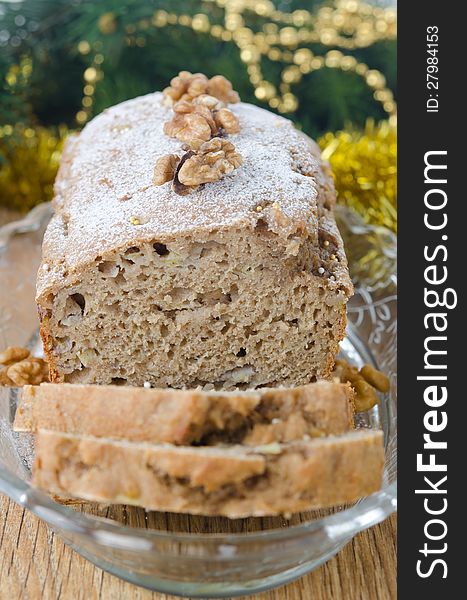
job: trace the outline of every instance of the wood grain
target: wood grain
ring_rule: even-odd
[[[148,591],[125,582],[95,567],[68,547],[42,522],[30,513],[21,508],[4,496],[0,495],[0,600],[170,600],[174,597]],[[394,600],[396,595],[396,520],[394,515],[382,524],[358,535],[339,554],[317,570],[286,586],[249,598],[258,600]]]

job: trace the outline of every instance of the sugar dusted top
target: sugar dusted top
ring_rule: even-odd
[[[154,167],[158,158],[165,154],[180,154],[180,142],[163,134],[163,125],[170,117],[172,110],[162,104],[162,93],[155,93],[125,102],[105,111],[88,124],[79,136],[68,140],[55,188],[55,214],[46,232],[43,249],[43,263],[39,272],[38,295],[62,279],[65,272],[72,273],[98,256],[145,241],[167,241],[179,235],[196,235],[202,237],[211,230],[235,227],[254,227],[260,218],[268,222],[270,229],[285,236],[295,233],[317,239],[319,205],[324,203],[323,194],[335,195],[328,175],[324,174],[314,144],[295,129],[290,121],[252,105],[241,103],[229,106],[240,120],[240,133],[228,136],[243,158],[243,165],[222,180],[202,186],[187,196],[176,195],[169,182],[159,187],[153,184]]]

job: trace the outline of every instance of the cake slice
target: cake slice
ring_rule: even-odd
[[[98,502],[131,504],[153,510],[208,515],[223,515],[231,518],[292,513],[354,501],[379,489],[382,481],[384,454],[381,431],[359,430],[339,436],[281,444],[276,443],[252,447],[243,446],[213,447],[180,447],[121,441],[38,430],[36,444],[36,455],[33,472],[33,484],[49,492]]]
[[[296,130],[289,120],[245,102],[229,106],[239,123],[239,131],[227,137],[242,157],[242,164],[223,179],[194,188],[189,195],[178,195],[170,182],[154,185],[154,167],[161,157],[181,153],[181,142],[164,134],[164,126],[174,115],[161,93],[153,93],[106,110],[86,125],[81,134],[68,138],[55,186],[54,215],[45,234],[37,285],[37,300],[41,322],[41,332],[53,382],[143,385],[147,380],[155,387],[193,388],[207,386],[224,389],[302,385],[330,375],[346,323],[346,303],[353,292],[342,241],[334,217],[335,192],[328,164],[321,160],[318,145]]]
[[[149,389],[124,386],[105,386],[70,384],[43,384],[39,386],[26,386],[22,391],[21,401],[16,413],[14,427],[16,431],[30,432],[42,429],[140,442],[169,443],[178,445],[227,443],[241,443],[249,445],[298,440],[306,436],[315,437],[346,432],[353,427],[353,390],[348,384],[321,382],[293,388],[260,389],[246,392],[204,392],[200,390]]]

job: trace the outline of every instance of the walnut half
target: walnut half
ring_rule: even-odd
[[[200,145],[196,150],[184,145],[185,153],[180,159],[177,155],[165,155],[159,158],[156,164],[153,181],[155,185],[161,185],[169,181],[173,181],[173,190],[180,195],[186,195],[197,189],[199,185],[215,182],[220,180],[242,164],[242,156],[236,152],[234,145],[225,139],[216,137]]]
[[[49,380],[49,371],[47,362],[44,359],[30,356],[30,351],[22,347],[9,347],[0,353],[0,365],[5,366],[0,371],[0,385],[15,386],[20,386],[28,384],[36,385]]]
[[[193,112],[191,113],[176,113],[172,119],[172,120],[164,124],[164,133],[170,137],[176,138],[184,142],[190,143],[197,140],[206,141],[211,138],[212,132],[210,125],[204,116]]]
[[[180,161],[180,156],[173,154],[169,154],[161,157],[157,160],[154,171],[153,181],[154,185],[159,186],[165,183],[170,181],[174,178],[175,172]]]
[[[30,356],[30,352],[27,348],[16,346],[10,346],[0,353],[0,365],[4,365],[7,366],[13,364],[22,360]]]
[[[239,121],[235,114],[229,109],[224,106],[214,97],[207,95],[202,95],[192,101],[182,100],[176,102],[173,107],[175,113],[172,119],[168,122],[164,124],[164,133],[169,136],[176,138],[195,147],[199,146],[203,141],[207,141],[212,137],[218,136],[221,131],[228,134],[238,133],[240,129]]]
[[[164,97],[169,104],[182,100],[186,100],[190,101],[202,95],[210,95],[225,103],[234,103],[239,102],[240,98],[237,92],[233,90],[231,82],[221,75],[217,75],[209,79],[203,73],[197,73],[193,74],[187,71],[181,71],[178,76],[174,77],[171,81],[169,86],[163,90]]]
[[[15,386],[32,385],[37,385],[43,382],[49,381],[49,371],[47,363],[42,358],[31,357],[11,365],[7,370],[7,375]]]
[[[178,178],[181,183],[186,186],[197,186],[201,184],[213,182],[220,180],[226,175],[231,173],[243,163],[241,155],[237,153],[233,144],[222,138],[216,137],[202,144],[197,151],[183,163],[178,173]]]
[[[227,108],[222,108],[214,112],[214,118],[215,122],[219,129],[222,129],[225,133],[230,134],[238,133],[240,131],[240,127],[238,119],[232,111]]]
[[[354,403],[356,412],[363,412],[369,410],[378,403],[378,397],[375,390],[385,393],[389,391],[390,387],[390,382],[386,375],[370,365],[366,364],[359,370],[356,366],[352,366],[346,360],[336,360],[333,376],[343,382],[348,382],[353,387],[355,392]]]

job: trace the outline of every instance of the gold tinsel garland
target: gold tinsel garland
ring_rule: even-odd
[[[34,128],[20,125],[14,126],[6,125],[0,128],[0,205],[25,213],[39,203],[52,199],[53,185],[59,163],[64,140],[68,133],[66,128],[51,129],[42,127]]]
[[[368,123],[363,131],[346,131],[325,134],[319,141],[324,157],[330,161],[336,182],[339,202],[356,210],[368,223],[386,226],[395,232],[397,223],[396,202],[396,126],[385,120],[378,124]],[[51,199],[53,183],[58,166],[63,142],[69,131],[64,127],[55,129],[7,126],[0,127],[0,156],[3,161],[0,172],[0,201],[2,205],[25,212],[37,204]]]
[[[395,122],[385,121],[378,124],[368,121],[363,132],[351,130],[334,133],[329,132],[319,139],[323,157],[330,162],[335,180],[339,203],[349,206],[362,216],[367,223],[384,226],[395,232],[397,228],[396,186],[397,182],[397,135]]]

